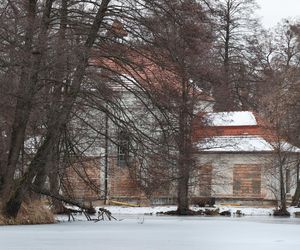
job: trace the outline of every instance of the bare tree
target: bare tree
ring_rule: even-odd
[[[254,12],[257,7],[255,0],[221,0],[216,2],[212,6],[215,18],[216,38],[216,50],[219,60],[219,66],[221,77],[218,83],[214,85],[213,89],[216,100],[215,108],[220,111],[233,110],[247,110],[253,107],[251,96],[255,90],[256,70],[256,58],[253,57],[254,43],[255,38],[260,29],[260,25],[257,17],[255,17]]]
[[[298,178],[297,171],[298,161],[297,156],[289,151],[294,151],[292,146],[288,149],[284,140],[291,141],[295,146],[299,146],[299,141],[297,137],[297,129],[299,125],[299,108],[297,103],[299,83],[299,51],[296,33],[292,28],[290,21],[285,20],[277,26],[274,32],[274,37],[268,45],[268,50],[266,63],[263,71],[262,78],[264,84],[260,89],[260,97],[258,101],[260,107],[260,111],[270,120],[270,123],[274,125],[273,132],[276,136],[275,145],[275,152],[272,165],[273,169],[276,173],[278,181],[276,188],[279,187],[280,193],[279,199],[281,204],[280,210],[286,214],[286,195],[290,180],[289,176],[291,173]],[[297,203],[295,198],[293,204]]]
[[[41,144],[22,178],[13,185],[12,182],[18,161],[21,148],[25,140],[25,131],[32,109],[33,99],[41,86],[41,63],[46,61],[47,52],[47,35],[51,18],[53,1],[45,1],[41,16],[41,23],[39,31],[35,39],[33,22],[37,16],[37,10],[38,6],[36,1],[31,1],[25,2],[27,7],[27,28],[25,32],[25,50],[28,55],[23,57],[25,60],[29,59],[33,61],[29,63],[27,61],[23,63],[24,67],[20,75],[19,96],[17,101],[15,119],[13,123],[11,140],[7,166],[8,166],[7,176],[4,176],[4,196],[8,197],[4,207],[4,213],[10,217],[15,217],[26,194],[30,188],[33,180],[39,181],[38,175],[44,178],[47,164],[55,146],[56,146],[63,128],[65,127],[68,121],[76,99],[81,88],[82,84],[89,61],[91,50],[97,38],[101,27],[103,27],[103,20],[108,11],[109,0],[101,2],[97,11],[88,24],[88,32],[85,34],[86,38],[81,47],[76,59],[75,69],[70,80],[68,87],[63,89],[64,93],[62,101],[55,103],[48,111],[48,120],[43,142]],[[56,80],[61,81],[64,76],[61,73]],[[60,26],[63,30],[64,25]],[[27,68],[29,64],[30,68]]]
[[[145,90],[149,95],[154,107],[160,114],[161,128],[161,140],[160,145],[165,149],[160,152],[168,153],[163,157],[167,160],[170,170],[165,171],[161,170],[160,173],[171,173],[170,179],[174,179],[177,190],[177,201],[178,207],[177,212],[181,215],[188,214],[189,210],[189,195],[190,175],[194,168],[193,157],[192,124],[196,112],[202,110],[196,110],[201,91],[200,88],[208,84],[211,75],[209,67],[212,63],[211,56],[212,32],[210,22],[204,8],[199,4],[194,1],[141,1],[137,4],[148,14],[146,16],[135,12],[135,19],[140,25],[140,31],[135,33],[137,39],[136,48],[141,48],[147,58],[146,63],[154,65],[146,73],[143,85]],[[160,156],[156,153],[156,157]]]

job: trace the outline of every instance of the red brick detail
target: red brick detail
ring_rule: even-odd
[[[242,136],[253,135],[260,136],[266,140],[270,142],[277,141],[278,137],[273,126],[257,114],[254,112],[252,112],[255,116],[258,125],[236,126],[206,126],[203,121],[203,115],[206,113],[199,113],[195,118],[193,122],[193,140],[198,141],[205,138],[209,138],[215,136]]]
[[[209,197],[211,196],[212,182],[212,166],[210,165],[204,165],[206,166],[201,166],[199,170],[199,194],[200,196]]]
[[[132,173],[130,173],[129,167],[125,166],[117,166],[116,164],[112,164],[110,171],[110,197],[139,197],[143,195],[141,191],[141,189],[138,184]]]
[[[64,189],[63,191],[69,194],[75,198],[85,201],[91,201],[99,199],[100,183],[100,168],[99,159],[92,158],[94,159],[88,159],[83,162],[74,164],[74,165],[68,168],[65,174],[63,182]]]
[[[234,196],[243,197],[261,197],[261,167],[258,165],[236,165],[234,166],[233,175],[233,194]]]

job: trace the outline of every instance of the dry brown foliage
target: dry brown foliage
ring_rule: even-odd
[[[29,201],[23,203],[16,219],[10,219],[6,218],[2,215],[0,215],[0,225],[20,225],[41,224],[51,224],[55,222],[54,216],[52,212],[50,210],[42,201],[39,200]]]

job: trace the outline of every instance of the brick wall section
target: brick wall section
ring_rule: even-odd
[[[171,187],[170,183],[160,183],[160,180],[157,180],[157,183],[151,183],[153,186],[148,187],[149,190],[145,190],[139,185],[139,181],[137,180],[136,173],[140,174],[139,173],[139,167],[135,168],[135,167],[131,165],[129,169],[128,166],[118,166],[115,161],[111,161],[110,164],[109,181],[110,185],[109,190],[109,195],[111,199],[126,198],[130,199],[130,198],[143,200],[147,200],[146,193],[148,193],[148,198],[153,197],[167,197],[175,195],[170,193]]]
[[[233,171],[233,195],[237,197],[251,197],[260,198],[261,196],[261,167],[258,165],[235,165]]]
[[[204,165],[206,166],[201,166],[199,172],[199,194],[200,196],[209,197],[211,196],[212,180],[212,166],[210,165]]]
[[[101,178],[100,163],[100,159],[89,159],[80,164],[75,164],[74,167],[70,167],[66,172],[64,183],[66,190],[79,200],[88,201],[98,200],[100,197],[100,182]],[[141,200],[146,200],[146,196],[129,170],[126,166],[121,167],[116,165],[112,159],[110,162],[109,175],[109,195],[110,199],[118,200],[127,199]],[[234,165],[233,172],[233,196],[237,198],[261,198],[261,169],[260,165],[251,164],[247,165],[239,165]],[[196,196],[208,197],[212,195],[211,191],[212,181],[212,165],[204,165],[199,170],[199,184],[198,182],[199,192]],[[170,188],[161,187],[161,191],[159,190],[153,194],[153,197],[172,197],[176,196],[176,190],[167,190]]]
[[[143,193],[139,187],[139,186],[134,177],[132,173],[131,175],[127,166],[118,166],[115,161],[111,161],[110,164],[110,172],[109,177],[110,187],[110,191],[109,193],[110,197],[139,197],[143,196]]]
[[[98,158],[90,158],[92,159],[87,159],[83,162],[74,164],[73,166],[68,168],[65,174],[64,181],[65,190],[64,191],[69,193],[77,199],[84,201],[93,201],[99,199],[100,181],[100,166]]]

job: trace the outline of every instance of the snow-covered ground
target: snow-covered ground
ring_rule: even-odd
[[[150,214],[154,215],[160,212],[174,211],[178,207],[174,206],[165,206],[143,207],[132,207],[112,206],[106,206],[105,208],[112,212],[112,214],[125,214],[129,215],[140,214],[144,214],[148,215]],[[273,212],[274,208],[260,208],[250,207],[232,206],[228,206],[216,205],[215,208],[207,208],[191,207],[192,210],[196,211],[200,209],[204,210],[207,209],[215,209],[219,208],[220,212],[225,211],[229,211],[234,215],[239,209],[242,214],[243,214],[247,216],[268,216],[273,214]],[[293,216],[294,212],[300,212],[300,208],[297,208],[291,207],[287,209],[289,210],[289,211]]]
[[[233,217],[215,217],[211,218],[205,217],[179,217],[132,215],[129,219],[123,214],[123,220],[119,221],[112,221],[88,222],[84,221],[66,222],[50,225],[18,226],[4,226],[0,227],[0,249],[7,250],[94,250],[98,249],[109,250],[204,250],[273,250],[300,249],[300,219],[293,218],[277,219],[269,216],[251,217],[243,217],[239,218]]]
[[[154,215],[159,212],[163,212],[172,211],[176,210],[176,206],[166,206],[144,207],[131,207],[111,206],[107,206],[106,208],[114,214],[152,214]],[[244,207],[236,206],[238,207],[226,206],[215,206],[217,207],[213,209],[220,208],[220,212],[225,211],[231,211],[231,213],[235,213],[239,209],[243,214],[248,215],[254,215],[258,216],[263,215],[267,215],[273,214],[273,208],[260,208]],[[196,211],[200,209],[204,210],[207,209],[211,209],[213,208],[207,208],[191,207],[191,209]],[[297,210],[300,211],[300,209]]]
[[[112,214],[114,216],[119,219],[128,218],[132,218],[141,217],[141,215],[147,215],[147,216],[151,215],[152,217],[158,215],[158,213],[172,211],[176,210],[177,206],[164,206],[142,207],[136,207],[114,206],[105,206],[105,208],[109,210]],[[234,206],[230,206],[216,205],[215,208],[209,208],[189,207],[193,210],[196,211],[200,209],[203,210],[208,209],[212,210],[219,209],[219,212],[230,211],[232,217],[236,217],[236,213],[239,209],[239,213],[245,216],[269,216],[273,214],[274,208],[262,208]],[[68,216],[64,215],[57,215],[57,221],[61,222],[68,221]],[[300,208],[291,207],[287,209],[291,214],[293,218],[295,212],[300,212]],[[87,218],[82,214],[74,214],[75,220],[83,221]],[[97,215],[91,217],[92,219],[96,219]],[[75,209],[79,209],[76,207],[69,207]],[[95,209],[98,210],[98,208]]]

